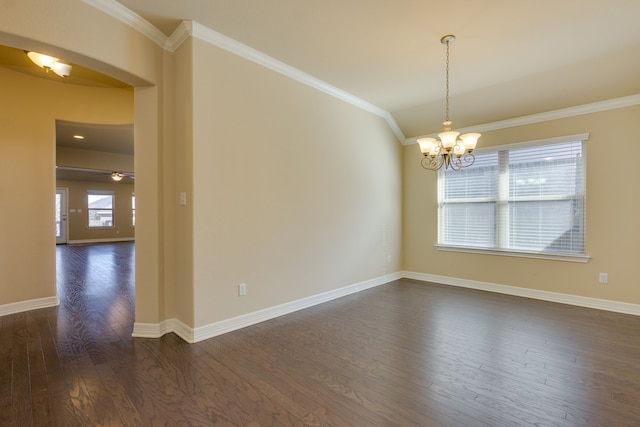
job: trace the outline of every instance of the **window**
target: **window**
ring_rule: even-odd
[[[88,228],[110,228],[114,227],[113,212],[114,214],[114,192],[110,191],[95,191],[89,190],[87,196],[87,202],[88,224]]]
[[[132,227],[135,227],[135,195],[136,194],[132,193],[131,197],[131,201],[132,219]]]
[[[439,222],[438,246],[443,247],[551,255],[585,256],[585,142],[588,135],[577,136],[497,147],[493,149],[477,150],[475,164],[460,171],[440,170],[438,180]]]

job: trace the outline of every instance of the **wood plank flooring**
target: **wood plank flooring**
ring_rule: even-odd
[[[11,426],[447,426],[640,426],[640,317],[619,314],[407,280],[398,281],[195,344],[187,344],[172,333],[158,339],[131,339],[134,304],[133,279],[133,243],[57,247],[60,306],[0,317],[0,426]]]

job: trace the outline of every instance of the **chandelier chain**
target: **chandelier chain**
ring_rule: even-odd
[[[446,96],[445,119],[448,123],[449,121],[449,46],[450,42],[448,40],[446,43]]]

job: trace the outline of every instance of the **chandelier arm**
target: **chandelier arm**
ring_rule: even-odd
[[[472,165],[475,161],[475,156],[471,153],[465,153],[462,157],[463,160],[465,164],[463,167],[468,167]]]
[[[458,171],[462,169],[470,166],[474,163],[475,159],[474,155],[470,153],[467,153],[460,157],[452,156],[450,163],[452,170]]]
[[[422,160],[421,161],[421,166],[426,169],[434,171],[440,170],[439,169],[443,166],[444,162],[444,156],[440,155],[434,157],[428,156],[424,156]]]
[[[451,168],[452,170],[457,171],[461,170],[464,166],[461,158],[458,158],[454,156],[453,155],[450,162]]]
[[[459,157],[457,155],[444,153],[446,154],[440,154],[436,156],[424,156],[421,161],[421,166],[426,169],[436,171],[440,169],[444,166],[445,169],[451,168],[452,170],[457,171],[470,166],[475,162],[475,156],[469,152]]]

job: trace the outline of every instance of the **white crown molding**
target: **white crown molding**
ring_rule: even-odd
[[[178,47],[192,35],[192,21],[182,21],[167,40],[163,48],[168,51],[173,53]]]
[[[189,35],[217,47],[269,69],[334,97],[380,117],[385,120],[398,140],[403,142],[406,138],[390,113],[366,101],[295,68],[225,35],[202,25],[194,21],[188,21],[181,24],[171,37],[167,47],[174,51]]]
[[[84,2],[104,12],[144,34],[162,48],[171,52],[175,51],[188,37],[192,36],[293,79],[378,116],[385,120],[398,140],[404,145],[414,145],[417,139],[424,136],[434,137],[435,134],[406,138],[391,113],[379,107],[327,83],[218,32],[193,21],[183,21],[169,38],[146,20],[114,0],[81,0]],[[640,104],[640,94],[619,98],[509,119],[458,129],[461,133],[472,132],[484,132],[537,123],[631,106]]]
[[[83,2],[88,4],[115,18],[125,24],[130,26],[150,39],[159,46],[164,48],[167,41],[168,37],[156,27],[134,12],[114,0],[82,0]]]
[[[165,50],[172,52],[176,50],[190,35],[218,47],[321,91],[380,117],[386,121],[394,134],[399,141],[404,141],[406,137],[391,114],[383,109],[286,64],[259,51],[194,21],[183,21],[169,38],[165,34],[143,18],[114,0],[81,0],[84,2],[104,12],[135,29],[149,38]]]
[[[392,114],[386,111],[382,110],[384,112],[381,116],[387,123],[391,130],[394,134],[398,141],[403,142],[406,138],[406,137],[401,129],[395,120]]]
[[[50,307],[54,307],[59,305],[59,300],[57,296],[51,296],[53,297],[48,297],[23,301],[8,304],[0,305],[0,317],[7,315],[33,310]]]
[[[597,102],[571,107],[530,115],[483,124],[477,126],[455,129],[461,133],[474,132],[485,132],[538,123],[565,118],[594,113],[615,109],[633,106],[640,105],[640,94],[628,96]],[[424,137],[435,137],[436,133],[429,135],[423,135],[405,139],[402,145],[411,145],[416,143],[417,139]]]
[[[546,301],[607,311],[640,316],[640,305],[636,304],[606,300],[561,293],[510,286],[478,281],[408,271],[404,271],[401,275],[405,278],[428,282],[492,292]]]
[[[190,35],[253,62],[321,91],[380,117],[385,120],[398,140],[405,141],[406,137],[391,114],[383,109],[351,94],[286,64],[259,51],[194,21],[183,21],[169,38],[165,34],[143,18],[114,0],[81,0],[84,2],[102,11],[135,29],[149,38],[165,50],[172,52],[176,50]]]
[[[170,319],[156,324],[142,323],[135,323],[132,337],[158,338],[167,333],[173,332],[189,343],[194,343],[278,317],[351,294],[388,283],[401,278],[401,274],[398,272],[351,285],[283,304],[199,327],[192,328],[177,319]]]

